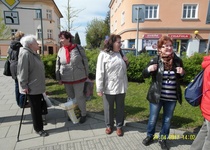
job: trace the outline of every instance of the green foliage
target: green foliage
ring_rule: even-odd
[[[44,64],[45,68],[45,76],[48,78],[55,79],[55,72],[56,58],[57,55],[53,54],[55,55],[46,55],[42,57],[42,60]]]
[[[90,73],[94,74],[95,76],[96,70],[97,58],[100,51],[99,49],[96,49],[92,50],[88,50],[84,51],[86,52],[87,59],[88,58],[89,72]]]
[[[126,55],[128,58],[129,62],[129,66],[127,72],[128,80],[134,82],[144,82],[144,77],[143,79],[142,72],[143,70],[146,66],[150,60],[154,56],[150,56],[146,53],[143,53],[137,56],[135,56],[131,53],[130,53]],[[186,73],[182,81],[183,84],[188,84],[195,76],[198,73],[202,70],[201,65],[202,59],[203,61],[203,56],[205,56],[205,54],[195,53],[193,56],[189,57],[184,57],[182,58],[184,66],[185,71]],[[49,56],[44,56],[43,59],[45,66],[46,72],[46,76],[51,78],[55,79],[55,67],[56,55],[47,55]],[[91,73],[95,75],[96,71],[97,58],[100,51],[100,49],[94,49],[90,50],[86,50],[85,52],[88,60],[89,68],[89,73]]]
[[[106,17],[104,21],[108,29],[107,34],[110,33],[110,11],[108,11]]]
[[[107,26],[107,24],[102,20],[97,19],[93,19],[90,23],[88,23],[86,30],[86,38],[87,48],[95,49],[96,48],[100,48],[100,47],[103,42],[106,35],[109,35],[109,26]]]
[[[184,77],[183,80],[184,83],[189,83],[202,69],[201,64],[203,60],[203,56],[205,56],[205,54],[197,53],[194,54],[194,55],[190,57],[186,57],[182,58],[184,66],[185,72],[186,72]]]
[[[127,71],[128,79],[129,81],[142,82],[144,80],[142,74],[143,69],[144,69],[152,57],[150,56],[146,53],[140,54],[142,55],[135,56],[132,54],[130,53],[126,55],[128,57],[129,63],[129,67]]]
[[[81,45],[80,37],[79,36],[78,32],[76,32],[74,39],[74,43]]]

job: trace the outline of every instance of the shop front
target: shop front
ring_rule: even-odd
[[[142,52],[146,52],[150,55],[156,55],[157,53],[157,43],[158,39],[162,37],[162,34],[145,34],[143,35],[142,44]]]
[[[179,56],[183,56],[183,53],[187,51],[187,50],[189,39],[191,39],[191,35],[189,34],[168,34],[168,36],[172,38],[174,43],[173,44],[173,49],[175,53]]]

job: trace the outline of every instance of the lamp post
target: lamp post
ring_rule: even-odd
[[[137,42],[136,46],[137,44],[136,49],[136,55],[137,57],[138,46],[139,32],[139,19],[140,21],[139,16],[139,12],[141,8],[137,7],[136,6],[137,14]]]
[[[20,7],[16,7],[16,9],[21,9],[32,10],[36,10],[40,11],[40,15],[41,25],[41,34],[42,46],[42,50],[41,51],[43,56],[44,54],[44,46],[43,33],[43,22],[42,13],[42,9],[36,8],[30,8]]]
[[[138,47],[139,37],[139,23],[141,22],[143,23],[145,19],[145,5],[142,4],[138,5],[134,4],[132,7],[132,21],[133,23],[137,23],[137,32],[136,47],[136,54],[137,56],[138,49],[139,45]]]

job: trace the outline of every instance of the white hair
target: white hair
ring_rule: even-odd
[[[31,44],[36,41],[36,36],[34,35],[25,35],[27,36],[23,36],[20,41],[20,43],[21,43],[23,47],[29,47],[29,44]]]

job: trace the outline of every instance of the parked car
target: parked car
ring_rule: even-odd
[[[130,48],[122,48],[121,50],[124,55],[128,54],[129,53],[133,53],[131,54],[136,55],[136,49]],[[137,52],[137,56],[138,55],[141,53]]]
[[[121,50],[124,55],[125,55],[129,53],[133,53],[131,54],[136,55],[136,49],[128,48],[122,48]],[[137,51],[137,55],[140,55],[142,53],[147,52],[148,55],[153,56],[157,54],[157,50],[147,50],[143,52],[142,51],[138,52]]]

